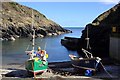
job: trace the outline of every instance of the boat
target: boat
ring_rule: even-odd
[[[35,56],[34,56],[30,58],[25,62],[25,67],[28,73],[33,73],[35,77],[36,74],[41,74],[47,71],[48,66],[48,62],[39,57]],[[35,51],[26,51],[26,53],[27,53],[30,55],[34,55],[35,53]],[[30,53],[28,53],[28,52],[29,52]]]
[[[38,50],[35,50],[35,30],[33,28],[33,24],[32,27],[33,32],[32,39],[32,50],[27,50],[25,51],[28,56],[29,54],[29,57],[25,63],[25,68],[28,72],[29,73],[33,73],[35,78],[36,74],[39,74],[37,73],[41,74],[47,71],[48,67],[48,63],[47,59],[48,57],[48,53],[47,55],[45,50],[41,50],[40,46],[39,48],[38,46]],[[33,15],[33,10],[32,13]]]
[[[71,62],[73,67],[86,70],[90,70],[95,71],[99,70],[100,66],[99,68],[100,64],[101,58],[97,57],[93,57],[91,53],[86,50],[82,48],[82,50],[86,55],[86,57],[82,58],[84,57],[78,57],[72,54],[69,54],[69,58],[70,56]]]
[[[76,55],[69,54],[69,56],[71,60],[72,65],[73,67],[85,70],[89,70],[95,72],[100,70],[101,66],[101,58],[99,57],[93,57],[92,53],[87,50],[91,50],[90,44],[89,41],[90,40],[88,34],[88,26],[87,28],[87,37],[84,39],[87,40],[86,49],[82,48],[82,50],[85,55],[83,58],[83,56],[79,57],[75,56]]]

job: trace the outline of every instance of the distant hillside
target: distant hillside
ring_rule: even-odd
[[[112,8],[98,16],[93,22],[87,25],[86,26],[84,30],[82,32],[81,41],[79,41],[79,46],[77,47],[79,47],[78,51],[80,54],[81,50],[80,52],[80,47],[86,48],[86,41],[85,39],[87,35],[87,27],[88,29],[90,41],[91,50],[95,57],[96,56],[105,57],[109,56],[109,43],[112,30],[113,27],[116,27],[118,31],[118,32],[115,34],[120,35],[120,3],[119,3]]]
[[[26,37],[31,36],[32,32],[32,20],[34,23],[34,28],[36,31],[36,36],[44,37],[45,36],[58,35],[64,33],[69,32],[68,30],[64,29],[58,24],[54,22],[51,20],[47,19],[45,15],[42,14],[36,10],[33,9],[19,4],[15,2],[3,2],[2,5],[2,11],[0,11],[0,12],[2,15],[2,22],[0,22],[0,34],[3,34],[1,35],[0,35],[1,39],[7,39],[5,40],[11,39],[12,36],[13,38],[20,37]],[[34,14],[33,13],[34,19],[32,16],[32,9]]]

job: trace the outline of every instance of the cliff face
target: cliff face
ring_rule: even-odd
[[[1,17],[2,21],[0,23],[0,34],[3,34],[1,35],[0,36],[3,39],[10,39],[12,37],[16,38],[17,37],[26,37],[31,36],[32,32],[32,20],[33,22],[33,26],[36,31],[36,36],[45,37],[43,36],[57,35],[68,32],[70,31],[64,29],[59,25],[52,21],[46,18],[46,16],[33,9],[19,4],[14,2],[3,2],[2,5],[2,11],[0,11],[1,15],[2,13]],[[33,11],[33,16],[35,17],[32,17],[32,9]]]
[[[90,40],[91,52],[92,52],[94,56],[104,57],[108,57],[109,55],[109,39],[111,34],[112,28],[113,27],[119,27],[120,29],[120,3],[118,4],[109,10],[105,12],[99,16],[90,24],[86,25],[85,29],[82,31],[82,35],[80,41],[79,40],[79,45],[80,45],[78,49],[78,52],[81,53],[81,48],[83,48],[81,47],[86,48],[86,41],[85,39],[87,35],[86,36],[87,29],[88,27],[89,36]]]

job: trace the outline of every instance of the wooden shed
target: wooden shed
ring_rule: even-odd
[[[110,38],[110,56],[111,58],[116,60],[120,62],[120,26],[118,27],[112,27]]]

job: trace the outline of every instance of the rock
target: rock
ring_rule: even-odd
[[[52,34],[56,36],[57,34],[58,33],[54,33]]]
[[[16,39],[12,36],[8,39],[11,41],[15,41]]]
[[[15,35],[12,36],[15,38],[19,38],[21,36]]]
[[[48,33],[48,36],[52,36],[52,33]]]
[[[33,28],[34,28],[36,32],[35,35],[39,37],[44,37],[48,35],[48,36],[59,35],[57,32],[59,32],[61,34],[70,32],[70,31],[63,28],[58,24],[54,22],[53,21],[46,18],[46,16],[36,10],[33,9],[19,4],[15,2],[4,2],[6,3],[2,3],[2,8],[3,6],[2,13],[2,17],[1,15],[2,22],[0,22],[0,32],[2,35],[2,36],[0,35],[0,38],[5,39],[9,39],[7,40],[13,39],[14,41],[14,39],[9,37],[13,36],[14,38],[19,37],[27,37],[31,36],[33,31],[32,28],[32,21],[34,20]],[[32,17],[32,11],[32,9],[34,14],[33,15],[35,17]],[[49,34],[50,33],[52,34]]]
[[[39,34],[36,36],[43,38],[45,36],[43,35]]]
[[[5,39],[1,38],[0,39],[2,41]]]

